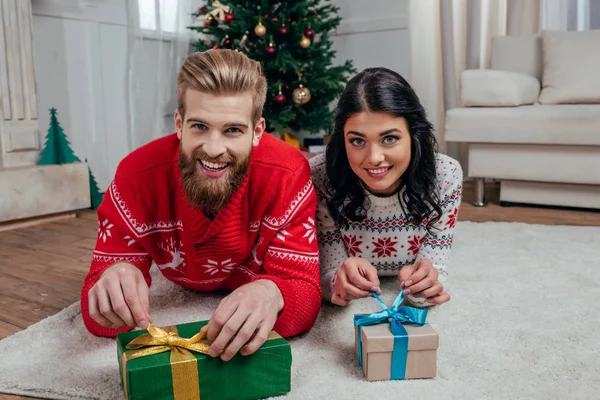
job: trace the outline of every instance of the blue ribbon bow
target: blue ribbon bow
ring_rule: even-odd
[[[408,350],[408,334],[403,324],[425,325],[428,310],[405,306],[399,307],[405,298],[402,289],[389,310],[385,304],[376,293],[372,292],[371,296],[375,298],[382,307],[381,311],[368,315],[354,315],[354,324],[358,329],[358,350],[359,366],[362,366],[362,343],[360,333],[360,327],[377,324],[385,321],[390,320],[390,329],[394,337],[394,345],[392,355],[392,364],[391,368],[390,379],[404,379],[406,368],[406,362]]]

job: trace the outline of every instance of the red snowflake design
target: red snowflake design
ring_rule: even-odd
[[[343,238],[346,245],[348,252],[353,256],[351,257],[355,257],[360,256],[361,252],[360,245],[364,242],[358,240],[355,235],[343,235]]]
[[[423,237],[413,236],[413,238],[408,240],[408,242],[410,246],[408,250],[408,252],[412,253],[416,255],[419,250],[422,243],[425,242],[425,237]]]
[[[454,228],[456,223],[458,212],[458,208],[455,208],[448,216],[448,220],[445,225],[450,228]]]
[[[392,253],[396,252],[395,246],[397,243],[397,241],[392,241],[391,238],[380,238],[376,240],[378,241],[373,241],[374,250],[373,248],[373,254],[379,257],[384,257],[382,256],[388,257],[392,255]]]

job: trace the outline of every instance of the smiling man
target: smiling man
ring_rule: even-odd
[[[153,260],[166,278],[182,286],[204,292],[220,289],[231,291],[221,302],[209,322],[207,336],[213,343],[209,354],[227,360],[239,351],[244,355],[254,353],[266,339],[272,328],[286,338],[309,330],[317,318],[321,297],[319,282],[318,246],[315,234],[316,199],[307,162],[300,152],[281,141],[263,133],[265,124],[262,113],[267,87],[260,65],[243,54],[228,50],[210,50],[190,55],[180,70],[177,81],[178,107],[175,117],[176,133],[156,140],[134,151],[122,161],[98,211],[98,237],[91,267],[82,289],[81,306],[85,325],[94,335],[111,336],[136,326],[145,328],[151,320],[149,293],[151,264]]]

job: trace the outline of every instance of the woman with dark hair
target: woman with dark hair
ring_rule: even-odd
[[[451,298],[443,288],[447,278],[446,265],[450,252],[462,191],[462,170],[458,162],[438,152],[433,127],[427,120],[426,113],[415,92],[402,76],[386,68],[368,68],[349,81],[341,96],[336,110],[334,130],[326,152],[310,159],[313,179],[319,201],[317,212],[321,268],[321,281],[324,297],[333,303],[344,306],[354,299],[368,296],[372,291],[379,292],[379,276],[397,275],[409,301],[418,307],[445,303]]]

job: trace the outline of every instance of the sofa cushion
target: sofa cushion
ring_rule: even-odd
[[[531,75],[541,81],[542,77],[542,40],[540,36],[536,35],[524,35],[522,36],[501,36],[492,38],[492,45],[491,68],[497,70],[509,71]]]
[[[600,145],[600,104],[594,105],[543,105],[532,105],[508,108],[504,107],[493,107],[477,108],[471,107],[451,109],[447,112],[445,130],[445,140],[453,142],[508,143],[526,143],[576,145]]]
[[[600,103],[600,30],[590,30],[592,31],[572,32],[544,31],[542,35],[543,39],[543,51],[544,67],[542,83],[543,87],[539,101],[544,104],[585,103]]]
[[[478,69],[462,71],[460,79],[460,98],[463,106],[475,106],[494,107],[526,105],[535,103],[540,91],[540,83],[535,77],[525,74],[505,71]]]

